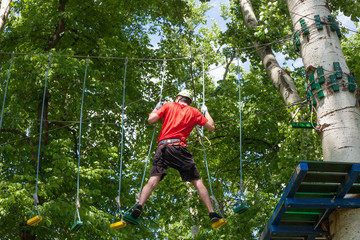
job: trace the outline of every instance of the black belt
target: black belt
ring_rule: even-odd
[[[180,143],[182,141],[179,139],[164,139],[160,141],[159,140],[158,146],[166,144]]]

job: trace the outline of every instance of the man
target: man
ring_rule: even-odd
[[[203,201],[209,212],[209,217],[213,223],[221,220],[221,216],[214,212],[208,192],[200,177],[192,155],[186,148],[186,138],[188,138],[193,128],[197,125],[203,126],[210,131],[215,131],[214,121],[207,110],[207,108],[204,104],[201,109],[202,115],[198,109],[190,106],[192,102],[192,95],[190,91],[186,90],[182,90],[176,97],[175,102],[168,102],[162,106],[160,102],[156,107],[149,115],[148,122],[153,123],[163,118],[163,125],[159,136],[158,145],[153,161],[150,177],[147,183],[142,190],[139,201],[139,205],[135,208],[131,214],[132,217],[139,218],[141,214],[144,204],[151,194],[154,189],[167,173],[167,168],[171,167],[179,171],[181,177],[184,182],[191,182],[196,188],[201,200]]]

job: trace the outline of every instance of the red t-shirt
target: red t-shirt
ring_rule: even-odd
[[[160,119],[163,119],[163,125],[160,133],[158,142],[164,139],[172,139],[177,138],[186,143],[186,138],[188,138],[193,128],[198,124],[202,127],[208,120],[204,117],[202,115],[198,109],[188,105],[172,102],[168,102],[163,105],[156,113],[160,116]]]

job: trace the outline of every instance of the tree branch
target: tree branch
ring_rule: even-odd
[[[230,65],[234,58],[234,55],[231,55],[229,62],[226,63],[225,71],[223,76],[223,80],[225,80],[226,79],[229,68]]]
[[[296,89],[293,78],[289,75],[287,71],[280,67],[272,50],[269,46],[265,46],[257,42],[253,42],[257,53],[261,59],[268,76],[271,80],[276,88],[280,93],[284,100],[287,105],[300,101],[300,98]],[[255,28],[259,25],[252,7],[251,0],[240,0],[240,4],[242,11],[244,19],[245,25],[249,28]],[[290,114],[293,116],[293,113]]]
[[[51,39],[51,43],[46,50],[47,51],[48,51],[56,46],[59,42],[63,35],[62,34],[65,30],[65,18],[62,18],[58,21],[55,32],[53,35]],[[65,12],[65,7],[68,0],[59,0],[60,5],[58,9],[59,12]]]
[[[33,143],[29,141],[29,138],[31,138],[22,132],[16,129],[1,129],[0,133],[1,132],[5,132],[12,133],[22,136],[24,140],[26,140],[27,143],[31,146],[35,146],[36,144],[37,143]]]
[[[53,122],[49,124],[51,125],[49,126],[54,125],[56,125],[62,127],[66,126],[65,127],[66,129],[70,131],[73,135],[74,141],[74,149],[75,157],[77,160],[78,156],[78,151],[77,153],[78,145],[78,141],[77,141],[78,139],[76,134],[76,130],[71,128],[70,127],[65,125],[65,124],[58,122]],[[64,119],[63,119],[64,121],[66,120]]]

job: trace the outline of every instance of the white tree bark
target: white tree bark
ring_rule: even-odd
[[[328,16],[331,15],[326,0],[287,0],[288,7],[293,25],[295,30],[300,30],[300,36],[301,46],[300,48],[303,61],[307,74],[314,72],[317,67],[323,67],[325,76],[325,82],[321,85],[324,96],[322,99],[318,98],[316,91],[312,91],[317,103],[316,107],[317,119],[317,132],[319,133],[322,143],[323,157],[324,161],[353,162],[360,162],[360,114],[358,102],[358,96],[354,93],[349,91],[347,83],[348,81],[346,74],[350,74],[349,68],[346,64],[340,44],[339,38],[335,32],[331,30],[328,24],[323,24],[323,30],[318,30],[315,23],[314,16],[319,14],[322,22],[328,22]],[[330,217],[330,233],[334,240],[340,240],[360,239],[360,221],[359,214],[359,210],[340,210],[333,213]],[[333,62],[339,62],[343,73],[342,78],[337,80],[340,88],[338,92],[333,91],[329,75],[334,73]],[[300,20],[304,19],[310,32],[307,36],[302,34]]]
[[[300,98],[297,91],[295,86],[294,81],[287,71],[281,68],[276,59],[274,54],[269,46],[263,46],[255,41],[254,44],[257,53],[260,57],[268,75],[276,89],[279,91],[284,100],[287,105],[300,101]],[[244,18],[245,23],[248,28],[256,27],[259,25],[257,20],[251,4],[251,0],[240,0],[240,4]]]
[[[10,11],[10,6],[11,0],[1,0],[0,3],[1,3],[0,10],[0,31],[4,28],[6,20]]]

